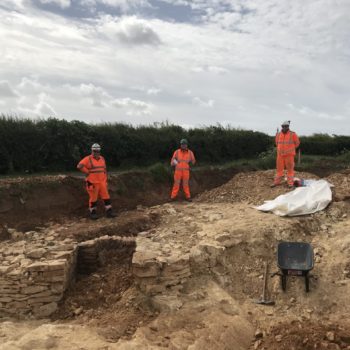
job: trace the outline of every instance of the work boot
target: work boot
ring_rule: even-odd
[[[177,198],[175,196],[174,198],[170,198],[170,201],[173,202],[177,201]]]
[[[90,219],[95,220],[97,220],[99,218],[96,210],[95,209],[91,211],[90,212]]]
[[[106,213],[106,217],[109,218],[115,218],[117,215],[113,212],[112,208],[111,208],[107,210]]]
[[[188,202],[192,202],[192,198],[186,198],[187,203]]]
[[[279,186],[277,184],[273,183],[274,184],[270,185],[270,188],[273,188]]]

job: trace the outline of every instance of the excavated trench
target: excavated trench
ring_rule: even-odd
[[[225,349],[350,349],[350,330],[345,315],[349,312],[345,296],[350,290],[350,240],[345,234],[350,228],[347,217],[350,213],[350,206],[347,200],[348,186],[339,176],[339,190],[333,194],[337,200],[325,211],[308,217],[292,218],[279,218],[271,214],[263,214],[251,208],[254,198],[267,198],[268,189],[258,190],[255,181],[267,182],[268,171],[243,175],[246,182],[243,186],[239,174],[230,183],[203,193],[191,204],[180,203],[159,205],[150,208],[139,206],[137,210],[121,213],[115,222],[104,219],[92,224],[84,218],[74,221],[61,218],[59,223],[52,222],[46,227],[21,234],[20,230],[3,229],[6,235],[17,241],[5,241],[5,246],[0,248],[1,266],[0,280],[7,282],[0,287],[0,313],[11,308],[16,310],[16,314],[38,318],[50,316],[54,320],[64,320],[99,328],[99,335],[111,344],[127,344],[132,348],[146,344],[151,347],[182,349],[192,348]],[[279,241],[301,241],[310,243],[314,247],[315,265],[309,293],[305,292],[303,279],[296,277],[288,278],[287,292],[282,292],[278,276],[268,279],[268,297],[277,303],[273,308],[257,305],[253,302],[261,296],[265,261],[269,261],[270,273],[277,271],[276,260],[276,248]],[[278,194],[275,190],[269,194],[274,197]],[[22,260],[30,260],[23,267]],[[331,178],[336,183],[337,175]]]

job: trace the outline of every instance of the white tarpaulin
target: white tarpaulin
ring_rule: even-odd
[[[273,200],[267,201],[262,205],[254,208],[263,211],[270,211],[279,216],[295,216],[311,214],[326,208],[332,199],[331,184],[324,180],[312,181],[307,187],[300,187],[286,194],[279,196]]]

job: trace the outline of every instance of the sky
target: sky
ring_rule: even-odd
[[[283,121],[291,120],[291,129],[302,135],[320,133],[350,135],[350,0],[101,0],[0,0],[0,114],[37,118],[55,117],[92,123],[109,122],[124,122],[136,125],[167,121],[187,128],[218,124],[274,134]]]

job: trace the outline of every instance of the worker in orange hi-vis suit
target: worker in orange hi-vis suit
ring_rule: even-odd
[[[99,196],[104,202],[106,212],[106,216],[112,218],[116,216],[113,212],[109,193],[107,187],[107,175],[105,159],[100,155],[101,149],[100,144],[94,143],[91,148],[92,153],[81,160],[77,166],[78,169],[87,175],[86,178],[86,189],[89,195],[89,208],[90,218],[94,220],[98,219],[97,210],[97,203]]]
[[[178,194],[180,188],[181,180],[182,182],[183,188],[185,195],[187,201],[191,201],[191,197],[189,185],[190,171],[190,164],[194,165],[196,161],[194,155],[192,151],[188,149],[188,143],[186,139],[182,139],[180,142],[180,149],[177,149],[174,153],[171,160],[171,166],[175,167],[174,179],[174,183],[171,195],[171,200],[175,200]]]
[[[296,133],[289,130],[290,121],[285,121],[282,125],[282,131],[277,133],[275,139],[276,144],[277,148],[277,159],[276,163],[277,167],[277,173],[275,178],[274,183],[271,187],[274,187],[280,185],[284,175],[284,170],[287,169],[287,178],[288,186],[292,189],[295,174],[294,169],[294,159],[296,154],[296,150],[299,148],[300,142],[298,137]]]

